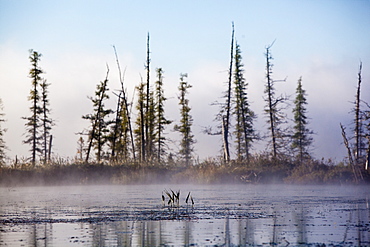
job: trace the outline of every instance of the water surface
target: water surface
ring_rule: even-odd
[[[289,246],[327,244],[325,245],[370,246],[370,211],[369,206],[370,186],[302,186],[268,185],[125,185],[123,186],[77,186],[0,188],[0,245],[15,246],[167,246],[244,246],[267,245]],[[165,189],[180,190],[180,207],[167,207],[167,201],[164,206],[161,197]],[[194,200],[194,205],[184,203],[189,190]]]

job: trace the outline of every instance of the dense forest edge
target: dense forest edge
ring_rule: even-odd
[[[150,35],[147,36],[147,56],[145,66],[146,78],[135,87],[136,94],[136,102],[130,102],[127,97],[127,92],[116,49],[113,45],[122,90],[118,93],[109,93],[109,76],[110,70],[108,65],[105,79],[97,84],[94,96],[89,97],[93,111],[81,117],[88,122],[88,127],[78,133],[77,154],[73,159],[62,159],[52,152],[53,142],[52,128],[55,124],[50,114],[49,83],[42,77],[44,73],[40,66],[41,53],[30,49],[29,56],[31,66],[29,77],[32,82],[29,98],[30,106],[30,116],[24,117],[26,133],[23,143],[30,146],[30,157],[18,159],[6,162],[6,144],[3,138],[5,130],[1,126],[5,119],[0,99],[0,186],[59,185],[82,184],[122,184],[189,183],[201,184],[218,183],[254,183],[319,184],[368,184],[370,180],[370,105],[361,99],[362,62],[359,67],[356,95],[352,107],[353,122],[348,131],[346,127],[338,123],[347,153],[346,159],[340,162],[322,159],[317,159],[312,156],[314,131],[309,128],[309,117],[306,109],[307,101],[302,78],[298,78],[295,98],[292,100],[285,96],[277,94],[273,83],[281,80],[274,80],[271,50],[275,41],[266,47],[265,53],[266,65],[265,71],[266,79],[264,94],[265,107],[263,112],[267,126],[266,133],[260,133],[254,126],[257,115],[250,107],[248,95],[248,83],[244,76],[244,71],[240,46],[235,39],[233,25],[232,32],[227,86],[223,92],[222,101],[216,104],[220,109],[215,118],[215,126],[204,128],[204,134],[219,136],[223,143],[218,156],[197,161],[194,151],[195,137],[192,132],[193,120],[188,95],[192,86],[187,80],[187,73],[179,74],[178,99],[180,120],[176,123],[166,117],[165,108],[166,99],[163,87],[164,70],[157,67],[155,82],[150,76]],[[173,124],[172,131],[178,132],[181,139],[175,141],[178,151],[171,150],[165,131]],[[254,143],[262,140],[267,143],[265,151],[252,153]],[[108,109],[104,103],[113,95],[116,100],[116,109]],[[290,110],[294,116],[293,120],[289,119],[286,112],[288,103],[295,106]]]

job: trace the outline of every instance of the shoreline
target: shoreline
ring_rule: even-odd
[[[39,166],[32,168],[22,168],[0,167],[0,187],[37,186],[92,185],[124,185],[147,184],[261,184],[326,185],[345,185],[370,184],[370,175],[362,172],[363,180],[357,180],[352,172],[351,167],[343,165],[307,164],[303,165],[281,164],[271,164],[258,166],[254,165],[238,164],[219,165],[206,163],[202,163],[186,167],[182,166],[130,164],[115,165],[92,163],[71,163],[73,164]]]

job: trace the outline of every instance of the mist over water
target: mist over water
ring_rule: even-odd
[[[186,246],[194,245],[231,246],[247,246],[276,244],[280,246],[286,246],[326,244],[353,246],[365,246],[370,244],[369,205],[370,191],[368,186],[302,186],[280,185],[133,185],[101,186],[24,187],[8,188],[0,188],[0,245],[17,246],[37,246],[41,245],[52,246],[155,246],[165,245]],[[164,204],[161,198],[163,190],[180,191],[179,207],[169,207],[166,200]],[[194,199],[194,206],[184,202],[189,191]]]

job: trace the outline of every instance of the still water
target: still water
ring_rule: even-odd
[[[370,246],[370,210],[369,206],[370,194],[370,186],[299,186],[277,185],[125,185],[121,186],[77,186],[0,188],[0,245],[13,246],[254,246],[258,245],[293,246],[315,246],[319,244],[345,246]],[[166,202],[162,203],[162,192],[166,190],[180,191],[179,206],[168,207],[166,193]],[[189,191],[194,199],[194,205],[184,203]]]

